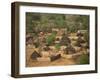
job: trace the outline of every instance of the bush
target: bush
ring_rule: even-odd
[[[89,64],[89,56],[86,54],[84,54],[80,56],[79,59],[79,64]]]
[[[89,45],[89,32],[86,32],[84,35],[84,37],[88,45]]]
[[[47,36],[46,41],[46,42],[48,45],[52,44],[55,39],[56,35],[57,34],[52,33],[51,35]]]
[[[58,51],[60,48],[60,44],[56,44],[55,47]]]

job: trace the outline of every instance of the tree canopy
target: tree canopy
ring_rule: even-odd
[[[32,32],[47,31],[51,31],[52,28],[68,28],[66,29],[70,32],[75,32],[80,29],[87,30],[88,30],[89,26],[89,16],[87,15],[78,15],[64,14],[55,14],[41,13],[37,13],[27,12],[26,15],[26,31],[28,32]]]

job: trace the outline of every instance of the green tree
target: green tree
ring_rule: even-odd
[[[55,39],[56,35],[55,33],[50,34],[52,35],[47,36],[46,41],[47,44],[50,45],[52,44]]]

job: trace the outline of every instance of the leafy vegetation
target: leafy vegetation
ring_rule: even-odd
[[[60,44],[56,44],[55,47],[58,51],[59,50],[61,46]]]
[[[55,39],[56,35],[55,33],[50,34],[52,35],[47,36],[46,41],[46,42],[48,45],[52,44]]]
[[[85,32],[87,33],[84,33],[84,37],[89,47],[89,32]]]
[[[89,28],[88,25],[89,27],[89,16],[79,15],[74,15],[66,14],[68,15],[60,14],[50,14],[40,13],[42,14],[38,13],[33,13],[35,14],[31,13],[26,13],[27,17],[26,15],[26,26],[27,32],[33,32],[48,31],[46,32],[51,31],[52,28],[57,28],[55,27],[60,28],[67,28],[69,32],[75,32],[80,29],[81,29],[85,30]]]
[[[89,64],[89,56],[86,54],[84,54],[80,56],[79,59],[79,64]]]

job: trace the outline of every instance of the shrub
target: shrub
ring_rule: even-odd
[[[58,51],[60,48],[60,44],[56,44],[55,47]]]
[[[86,32],[84,35],[84,37],[89,47],[89,32]]]
[[[89,64],[89,55],[85,54],[84,54],[80,56],[79,59],[79,64]]]
[[[52,33],[51,35],[47,36],[46,41],[46,42],[48,45],[52,44],[55,39],[56,35],[57,34]]]

